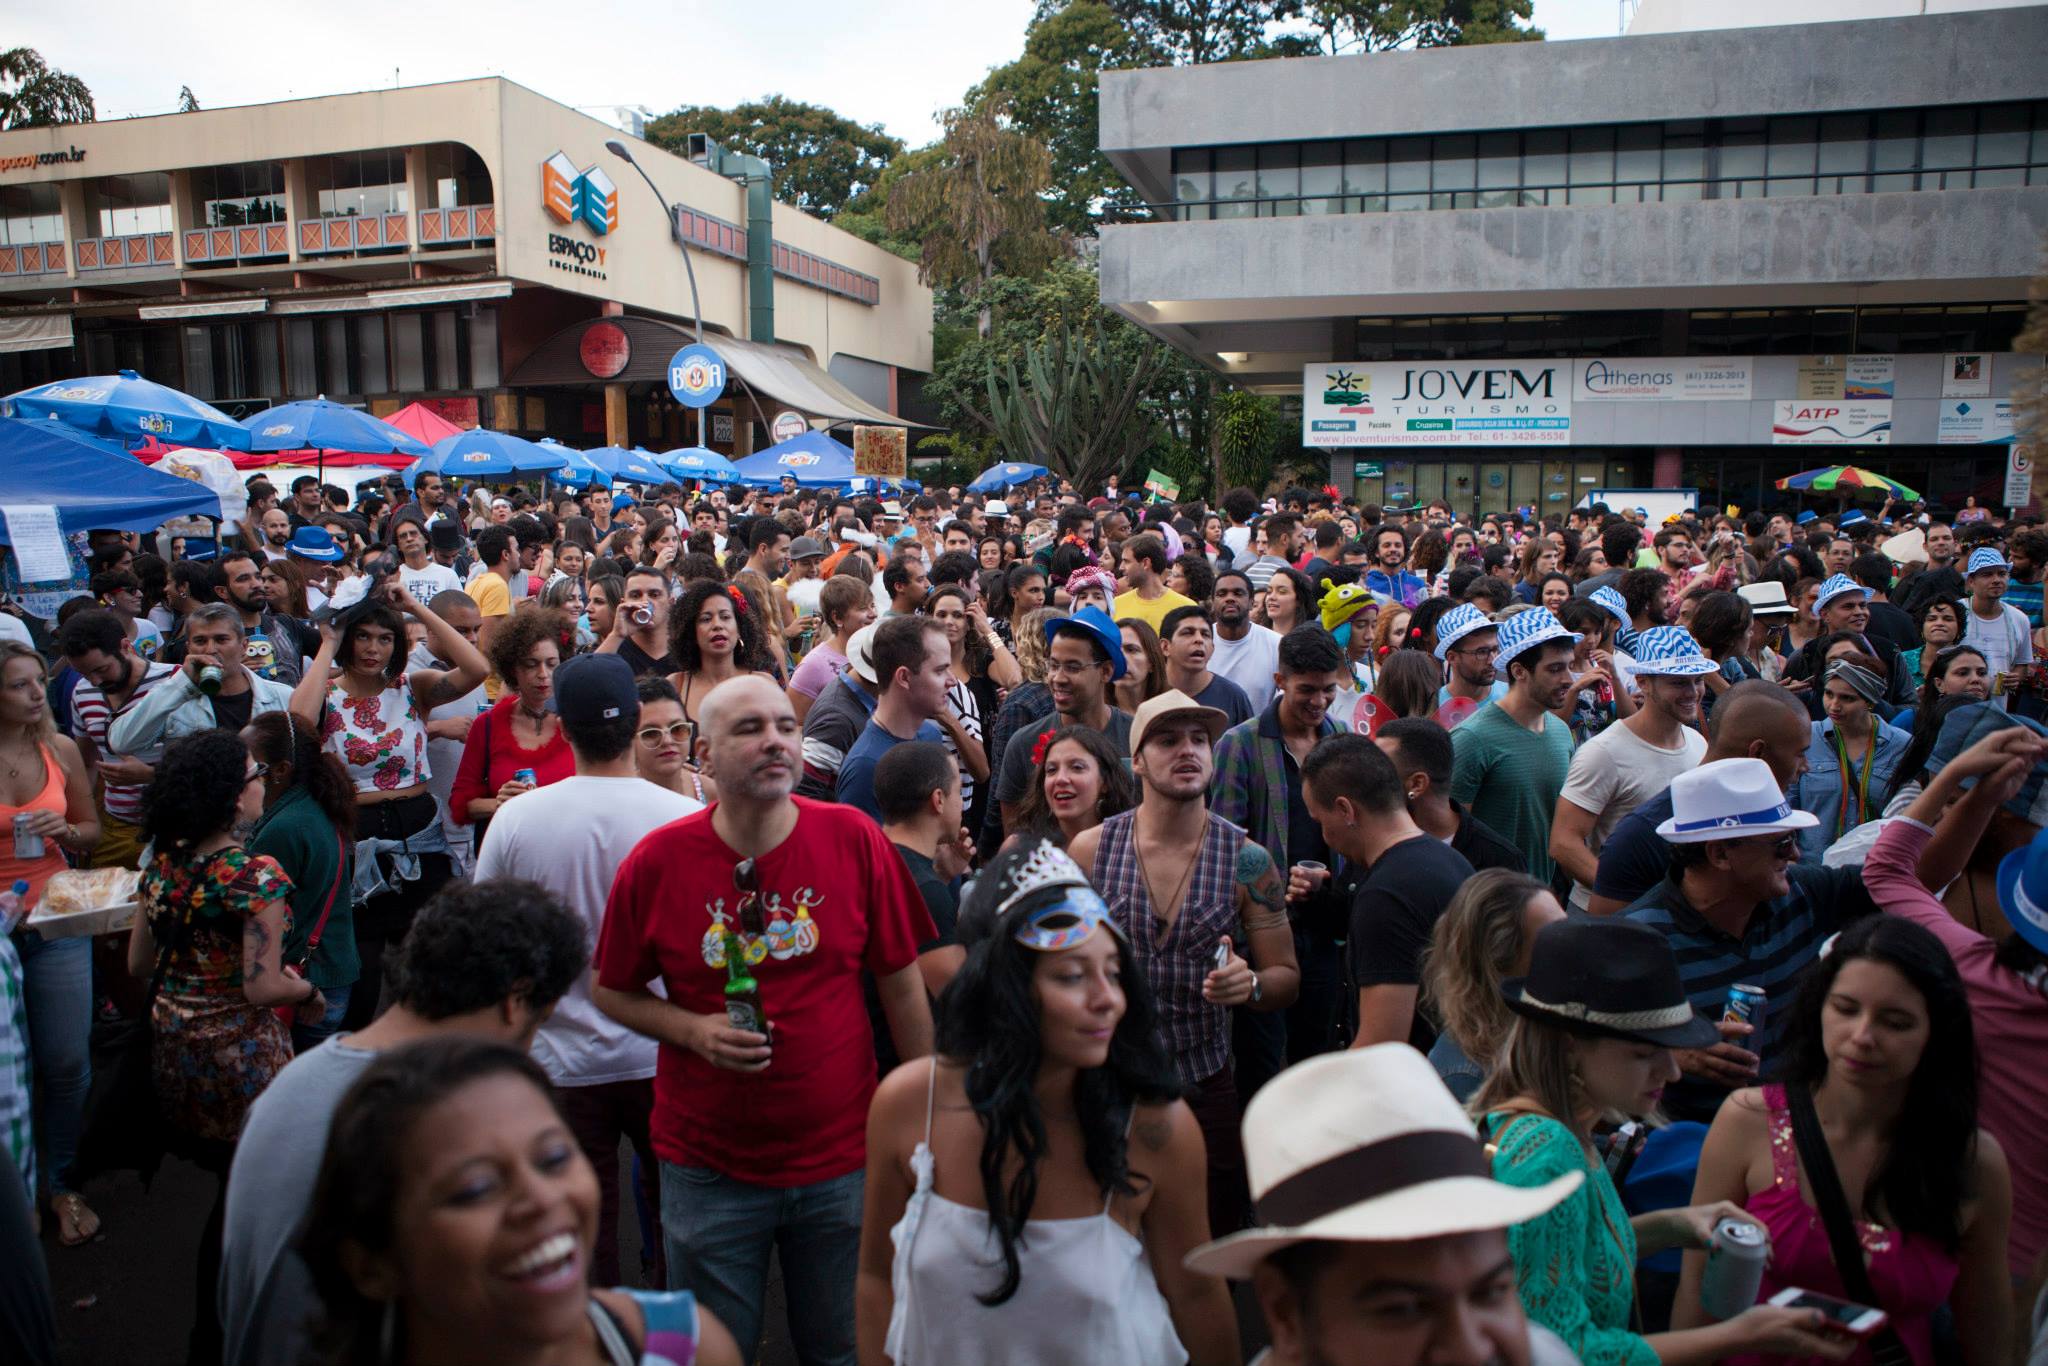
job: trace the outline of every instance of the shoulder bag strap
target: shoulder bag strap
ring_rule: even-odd
[[[1848,1296],[1868,1307],[1881,1307],[1870,1278],[1849,1208],[1811,1096],[1806,1086],[1788,1082],[1784,1087],[1796,1146],[1827,1235],[1833,1261]],[[1912,1358],[1888,1323],[1868,1339],[1873,1359],[1881,1366],[1909,1366]]]
[[[593,1294],[587,1299],[588,1313],[609,1366],[636,1366],[640,1359],[640,1353],[629,1340],[628,1326],[599,1298]]]
[[[319,945],[326,924],[346,872],[347,851],[345,842],[337,831],[337,866],[334,880],[328,892],[320,914],[309,935],[306,945],[306,953],[309,960]]]

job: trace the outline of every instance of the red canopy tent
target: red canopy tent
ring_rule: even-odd
[[[419,403],[415,402],[407,405],[382,420],[430,446],[449,436],[457,435],[466,430]]]

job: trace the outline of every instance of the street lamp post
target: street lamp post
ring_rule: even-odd
[[[681,226],[679,207],[670,203],[655,184],[651,177],[632,155],[630,150],[620,140],[608,140],[605,145],[607,150],[633,167],[664,207],[671,229],[671,236],[683,258],[691,292],[696,342],[701,345],[705,341],[699,293],[689,250]],[[699,447],[708,449],[706,409],[698,408]]]

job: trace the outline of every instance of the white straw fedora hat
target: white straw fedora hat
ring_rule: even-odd
[[[1401,1042],[1315,1057],[1286,1069],[1258,1092],[1243,1118],[1243,1141],[1259,1227],[1218,1239],[1190,1252],[1184,1262],[1191,1272],[1243,1279],[1269,1254],[1309,1240],[1391,1242],[1509,1227],[1544,1213],[1579,1188],[1583,1173],[1571,1172],[1542,1186],[1523,1188],[1496,1182],[1472,1123],[1421,1053]]]
[[[1815,814],[1791,807],[1769,766],[1761,758],[1736,757],[1706,763],[1675,778],[1671,786],[1673,815],[1656,827],[1656,833],[1670,843],[1703,843],[1802,830],[1819,824]]]

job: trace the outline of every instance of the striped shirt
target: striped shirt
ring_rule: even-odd
[[[1847,923],[1879,909],[1862,885],[1860,868],[1831,869],[1792,864],[1786,871],[1791,890],[1782,897],[1758,905],[1739,939],[1711,926],[1685,898],[1677,876],[1669,876],[1623,911],[1628,918],[1664,933],[1673,949],[1688,998],[1696,1009],[1710,1019],[1721,1019],[1731,987],[1744,983],[1765,989],[1765,1016],[1745,1046],[1760,1055],[1766,1073],[1775,1065],[1788,1035],[1797,983],[1805,967],[1817,958],[1821,943]],[[1662,1108],[1673,1119],[1710,1122],[1729,1088],[1688,1075],[1667,1087]]]
[[[1155,910],[1135,853],[1135,810],[1117,814],[1104,821],[1090,877],[1131,944],[1132,956],[1145,973],[1159,1013],[1161,1032],[1181,1082],[1192,1087],[1223,1069],[1230,1062],[1231,1024],[1229,1008],[1205,1000],[1202,990],[1221,937],[1228,934],[1240,951],[1246,941],[1239,917],[1235,868],[1246,833],[1214,813],[1207,813],[1207,825],[1181,906],[1170,925],[1162,921]],[[1186,865],[1176,861],[1159,871],[1176,882]]]
[[[179,668],[169,664],[148,664],[132,695],[117,709],[111,708],[100,686],[83,679],[74,690],[72,701],[74,734],[91,740],[102,756],[138,759],[153,764],[162,756],[161,744],[132,755],[119,754],[109,743],[108,731],[115,718],[136,706],[158,684],[176,674]],[[107,815],[132,824],[140,821],[142,796],[147,784],[126,785],[107,782],[103,788],[103,804]]]

